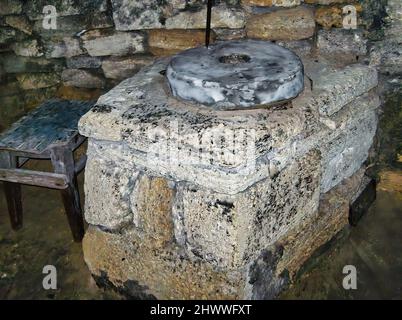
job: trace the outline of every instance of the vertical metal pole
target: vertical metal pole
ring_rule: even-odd
[[[206,31],[205,44],[207,48],[208,48],[210,41],[211,24],[211,20],[212,2],[214,0],[208,0],[207,7],[207,12],[206,27]]]

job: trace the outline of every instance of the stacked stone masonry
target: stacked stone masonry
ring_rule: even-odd
[[[5,129],[14,121],[44,100],[55,96],[74,99],[95,99],[121,81],[135,74],[143,66],[151,63],[157,57],[170,55],[182,50],[203,44],[206,10],[206,0],[107,0],[85,1],[64,0],[44,1],[0,0],[0,130]],[[382,7],[373,3],[378,1],[306,0],[215,0],[212,17],[212,41],[251,38],[278,41],[287,46],[306,51],[321,49],[327,54],[350,55],[353,59],[366,54],[366,35],[375,15]],[[373,54],[372,65],[384,65],[389,71],[396,72],[389,62],[398,61],[400,46],[394,43],[394,49],[380,47]],[[346,5],[354,5],[358,14],[358,30],[342,30],[343,17],[342,8]],[[396,37],[400,36],[400,7],[400,2],[391,0],[389,6],[389,19],[399,22],[388,32]],[[53,5],[56,11],[56,29],[45,28],[52,11],[43,11],[46,5]]]
[[[377,72],[401,76],[401,0],[216,0],[212,17],[212,41],[253,38],[276,42],[292,50],[302,58],[306,73],[304,93],[284,107],[246,111],[239,114],[214,112],[172,99],[167,93],[163,74],[170,56],[182,50],[203,44],[206,12],[206,0],[148,0],[44,1],[0,0],[0,131],[44,100],[55,96],[68,99],[93,100],[101,96],[95,109],[81,120],[80,132],[89,137],[85,216],[89,226],[83,245],[86,263],[98,280],[105,280],[133,296],[143,298],[250,298],[257,299],[272,298],[290,282],[303,264],[314,251],[347,225],[349,207],[364,185],[366,161],[377,128],[377,108],[381,105],[375,89],[378,81]],[[228,160],[219,156],[219,149],[204,144],[206,156],[194,167],[192,159],[177,167],[157,152],[164,140],[159,142],[143,133],[157,126],[162,133],[169,132],[172,119],[177,120],[186,136],[185,149],[190,154],[199,148],[197,135],[232,128],[256,136],[255,167],[251,174],[247,169],[247,150]],[[353,4],[358,16],[357,29],[343,29],[343,8]],[[42,9],[51,3],[57,10],[57,29],[45,29],[43,23],[47,18]],[[384,19],[387,24],[384,35],[372,41],[372,28]]]
[[[349,207],[362,189],[365,179],[366,162],[377,128],[377,110],[381,103],[375,91],[378,81],[376,70],[363,64],[340,65],[338,60],[301,55],[307,76],[303,93],[284,106],[248,110],[220,111],[199,104],[177,100],[171,96],[164,73],[170,58],[163,58],[121,83],[99,99],[95,108],[81,119],[79,126],[82,134],[89,137],[88,162],[86,173],[86,199],[85,216],[90,228],[84,240],[84,253],[87,264],[97,279],[106,279],[116,287],[133,296],[188,299],[195,298],[243,298],[262,299],[275,297],[292,279],[302,265],[315,250],[328,241],[348,224]],[[202,140],[212,132],[224,134],[225,130],[233,130],[253,137],[255,144],[251,155],[239,148],[229,160],[219,155],[226,142]],[[164,146],[179,138],[180,154],[174,159]],[[178,135],[171,127],[178,123]],[[135,283],[135,290],[130,289],[130,284]],[[255,165],[250,169],[247,164]]]

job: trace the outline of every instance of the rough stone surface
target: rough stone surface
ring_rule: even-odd
[[[94,227],[90,227],[85,236],[83,243],[84,254],[86,263],[93,274],[99,276],[103,273],[116,288],[124,289],[130,295],[137,299],[139,295],[152,296],[158,299],[238,299],[243,297],[243,290],[241,286],[245,281],[240,272],[229,272],[221,270],[216,270],[210,265],[200,260],[192,260],[188,258],[182,248],[172,243],[167,245],[163,248],[155,248],[151,239],[138,236],[134,230],[125,231],[121,234],[105,233]],[[128,284],[135,284],[135,290]]]
[[[80,88],[72,87],[61,85],[58,89],[56,95],[56,97],[63,99],[70,100],[95,101],[96,101],[102,93],[103,92],[99,89],[94,89]]]
[[[78,56],[84,53],[85,52],[81,49],[80,44],[78,39],[69,37],[65,37],[63,40],[56,42],[52,42],[48,43],[45,45],[46,49],[46,56],[49,58],[58,58],[65,57],[70,58],[68,57]]]
[[[258,258],[254,255],[272,244],[303,218],[317,210],[319,193],[320,159],[319,153],[313,151],[305,157],[281,171],[274,178],[261,181],[244,192],[232,196],[218,193],[212,193],[206,190],[184,185],[178,186],[174,209],[177,223],[182,223],[176,226],[176,238],[181,243],[186,245],[193,254],[221,267],[232,268],[242,266]]]
[[[22,12],[22,1],[18,0],[0,0],[0,16],[6,15],[19,14]]]
[[[220,41],[238,40],[246,37],[246,34],[244,29],[237,29],[221,28],[217,28],[215,29],[214,30],[216,35],[216,39]]]
[[[110,55],[121,56],[136,53],[140,53],[144,51],[143,36],[138,33],[118,32],[110,34],[106,33],[107,34],[98,33],[98,31],[90,32],[85,35],[83,47],[88,51],[89,55],[94,56],[106,56]]]
[[[302,220],[300,224],[285,235],[278,242],[283,249],[283,255],[278,265],[277,272],[288,271],[291,278],[294,278],[297,272],[312,254],[321,246],[331,240],[331,238],[348,225],[348,219],[351,200],[358,190],[362,181],[365,169],[360,169],[354,175],[321,196],[319,208],[317,212]]]
[[[98,225],[108,229],[117,229],[132,221],[132,212],[130,208],[129,200],[130,194],[134,186],[138,173],[132,170],[128,171],[122,168],[116,167],[105,159],[89,158],[85,173],[85,179],[88,181],[85,186],[85,192],[87,199],[85,203],[85,218],[87,222],[93,225]],[[103,194],[104,190],[109,190],[107,195]]]
[[[107,0],[78,1],[72,0],[58,0],[53,4],[46,0],[36,0],[34,1],[27,1],[24,7],[26,13],[31,20],[41,20],[44,18],[43,9],[46,5],[52,4],[56,7],[58,16],[61,17],[79,15],[89,15],[93,14],[97,12],[103,12],[107,10]]]
[[[64,65],[62,61],[56,60],[49,60],[42,57],[37,58],[35,57],[26,57],[18,56],[14,54],[7,53],[0,56],[3,63],[4,72],[9,73],[26,73],[33,72],[31,73],[41,72],[45,72],[60,71]]]
[[[302,7],[281,10],[260,14],[250,16],[247,21],[246,26],[247,37],[252,38],[268,40],[297,40],[309,38],[314,35],[315,27],[314,13],[310,8]]]
[[[61,75],[64,85],[85,88],[103,88],[105,85],[105,79],[99,76],[86,70],[78,69],[65,69]]]
[[[16,36],[16,32],[14,29],[7,27],[0,27],[0,44],[3,44],[11,42],[15,37]]]
[[[144,29],[155,29],[163,27],[161,20],[163,16],[163,6],[166,2],[158,0],[112,0],[113,13],[113,17],[116,29],[122,31]]]
[[[144,56],[146,57],[136,56],[132,56],[130,57],[125,57],[121,58],[115,57],[104,59],[102,63],[102,69],[106,78],[121,80],[131,77],[136,73],[143,67],[147,65],[152,63],[154,59],[150,57]]]
[[[18,42],[12,45],[13,50],[16,55],[28,57],[39,57],[43,55],[42,49],[38,43],[37,40],[29,40],[22,42]]]
[[[349,1],[347,0],[304,0],[305,3],[312,4],[329,5],[329,4],[344,3]]]
[[[228,109],[253,107],[290,99],[295,97],[304,89],[304,78],[302,62],[294,53],[284,48],[268,42],[252,40],[220,42],[207,48],[203,47],[188,50],[173,57],[167,69],[167,76],[173,95],[186,100],[195,101],[216,108]]]
[[[334,54],[336,53],[341,54],[366,55],[367,51],[367,40],[365,39],[361,30],[355,30],[336,29],[332,30],[320,30],[318,33],[317,46],[320,52]]]
[[[360,97],[346,106],[340,111],[328,119],[332,131],[330,134],[331,140],[323,145],[321,149],[323,157],[323,169],[321,181],[321,192],[325,193],[338,184],[349,177],[361,167],[367,158],[370,147],[372,145],[374,136],[376,132],[378,120],[376,114],[376,109],[380,106],[380,102],[377,96],[373,94],[368,94]]]
[[[11,27],[15,29],[19,30],[29,35],[33,34],[32,33],[33,27],[31,23],[26,17],[22,16],[6,16],[5,19],[5,23]]]
[[[329,74],[319,76],[314,82],[314,88],[318,91],[315,99],[320,106],[319,110],[320,114],[329,116],[339,111],[344,106],[352,101],[357,97],[377,86],[378,82],[378,75],[376,70],[359,64],[355,64],[347,67],[345,69]]]
[[[205,43],[205,32],[200,30],[180,30],[182,29],[168,30],[158,29],[156,30],[151,30],[148,34],[148,40],[149,48],[152,54],[156,56],[166,56],[174,54],[184,50],[202,45]],[[211,43],[213,43],[216,37],[214,31],[211,34]]]
[[[161,247],[174,240],[174,229],[172,211],[172,203],[175,192],[169,185],[168,180],[161,178],[151,178],[143,174],[138,180],[131,194],[130,199],[131,206],[133,213],[133,221],[135,226],[152,238],[155,243],[155,246]]]
[[[95,69],[101,67],[102,63],[102,62],[101,58],[97,57],[79,56],[75,57],[68,58],[66,62],[69,69]]]
[[[21,88],[25,90],[45,88],[50,87],[56,85],[60,82],[60,79],[58,75],[53,73],[44,73],[32,74],[26,73],[28,74],[21,74],[17,75],[17,79],[19,83]]]
[[[372,47],[370,51],[370,65],[379,69],[381,73],[386,74],[394,75],[398,75],[402,74],[402,46],[396,41],[391,42],[381,42]]]
[[[33,29],[35,33],[40,35],[42,39],[47,41],[51,40],[53,41],[62,40],[66,37],[72,37],[84,30],[99,29],[103,29],[113,27],[113,22],[110,17],[103,13],[98,13],[94,12],[87,16],[83,15],[63,16],[57,18],[56,29],[47,29],[43,28],[43,20],[35,20]]]
[[[315,12],[315,17],[317,24],[322,25],[325,29],[329,29],[333,27],[338,28],[343,28],[343,21],[345,16],[343,13],[343,8],[346,4],[342,5],[322,6],[317,8]],[[359,15],[363,9],[361,5],[357,3],[351,4],[354,6],[358,15],[357,18],[357,24],[360,25],[361,23],[361,19]]]
[[[291,7],[296,6],[301,4],[302,0],[241,0],[242,5],[255,6],[265,6],[269,7],[272,6],[287,7]]]
[[[233,8],[229,8],[225,6],[215,6],[212,11],[211,26],[213,28],[243,28],[245,24],[245,14],[243,11]],[[206,10],[205,6],[202,10],[194,12],[186,11],[180,13],[166,20],[166,29],[205,29]]]

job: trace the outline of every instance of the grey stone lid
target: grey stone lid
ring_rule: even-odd
[[[207,105],[217,109],[226,109],[247,108],[259,105],[264,105],[294,98],[304,89],[304,75],[302,62],[292,51],[267,41],[249,40],[236,40],[216,43],[208,47],[200,47],[187,50],[175,55],[170,62],[167,71],[167,77],[174,96]]]

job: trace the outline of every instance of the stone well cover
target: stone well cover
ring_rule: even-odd
[[[173,57],[167,69],[167,76],[173,95],[186,100],[190,100],[216,108],[224,109],[243,108],[273,103],[294,98],[304,89],[304,75],[302,62],[294,53],[287,49],[269,42],[253,40],[242,40],[221,42],[208,47],[200,47],[184,51]]]

